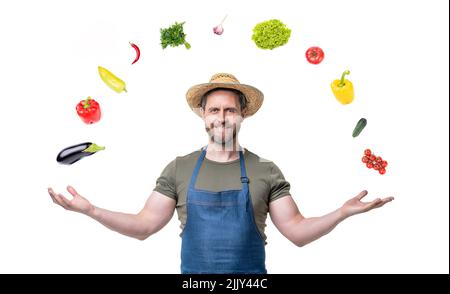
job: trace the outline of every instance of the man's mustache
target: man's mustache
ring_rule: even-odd
[[[236,128],[236,124],[226,122],[224,123],[210,123],[207,128],[207,129],[220,128],[218,127],[223,128]]]

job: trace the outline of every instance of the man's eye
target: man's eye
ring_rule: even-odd
[[[236,109],[229,109],[227,110],[231,113],[236,113]]]
[[[215,113],[219,110],[217,109],[211,109],[210,111],[211,113]]]

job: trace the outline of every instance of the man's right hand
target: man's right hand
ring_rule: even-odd
[[[78,194],[74,188],[68,185],[67,190],[73,197],[71,200],[68,199],[63,195],[59,193],[55,193],[52,188],[48,188],[48,192],[54,202],[64,208],[64,209],[88,215],[93,213],[94,207],[87,199]]]
[[[156,191],[152,192],[143,209],[138,214],[133,214],[110,211],[93,205],[85,198],[78,194],[73,187],[68,186],[67,190],[74,197],[70,200],[63,195],[54,192],[52,188],[48,188],[48,192],[55,203],[63,207],[64,209],[81,213],[91,217],[110,229],[125,235],[142,240],[157,232],[169,222],[173,215],[176,205],[176,200],[166,196]]]

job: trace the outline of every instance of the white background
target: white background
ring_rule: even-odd
[[[207,139],[200,119],[188,109],[184,94],[191,85],[208,81],[215,72],[231,72],[242,82],[259,87],[265,94],[264,104],[257,114],[243,123],[240,137],[242,145],[277,164],[291,183],[293,196],[305,216],[318,216],[333,210],[365,188],[369,191],[368,198],[395,196],[395,201],[380,209],[348,219],[327,236],[303,248],[296,248],[276,230],[268,218],[267,266],[270,273],[449,273],[449,140],[448,1],[157,1],[2,1],[0,5],[0,97],[1,101],[0,188],[0,273],[179,273],[180,228],[176,217],[159,233],[142,242],[112,232],[87,217],[66,211],[52,203],[47,193],[48,186],[66,194],[65,187],[70,183],[97,206],[125,212],[138,212],[153,189],[157,177],[168,162],[205,144]],[[259,50],[251,39],[254,24],[273,18],[281,19],[292,31],[288,44],[272,51]],[[54,158],[65,147],[86,141],[106,146],[106,150],[69,166],[58,165]],[[185,31],[192,50],[183,47],[160,49],[159,29],[172,25],[176,21],[185,21]],[[344,106],[336,102],[329,85],[347,68],[356,93],[353,104]],[[103,117],[99,123],[87,126],[76,116],[75,105],[90,95],[102,105]],[[127,83],[128,93],[117,94],[105,86],[98,76],[97,65],[108,68]],[[384,176],[363,166],[361,159],[364,148],[370,148],[390,163]],[[312,45],[322,46],[327,57],[319,66],[307,63],[303,53]],[[366,117],[369,123],[359,137],[351,138],[352,129],[361,117]],[[133,65],[134,53],[129,40],[141,46],[142,59]],[[216,36],[211,30],[226,15],[224,35]]]

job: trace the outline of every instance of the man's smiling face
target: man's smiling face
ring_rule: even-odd
[[[240,129],[240,125],[243,119],[243,113],[242,113],[238,95],[233,92],[225,90],[218,90],[209,94],[206,99],[206,103],[204,108],[202,111],[202,116],[205,123],[205,128],[209,136],[211,142],[222,145],[223,147],[228,146],[232,147],[236,141],[237,135]]]

